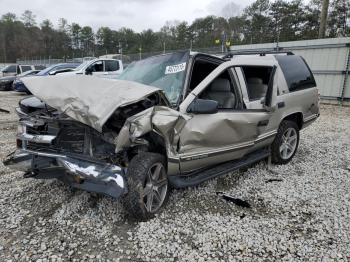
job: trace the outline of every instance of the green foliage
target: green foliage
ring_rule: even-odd
[[[223,7],[222,13],[223,17],[209,16],[195,19],[191,24],[181,21],[168,21],[157,33],[150,29],[137,32],[125,27],[115,30],[108,27],[100,27],[95,34],[91,26],[82,26],[76,23],[69,24],[66,19],[60,18],[58,22],[58,28],[54,28],[50,20],[44,20],[37,27],[36,16],[27,9],[19,18],[13,13],[2,14],[0,21],[0,62],[13,62],[18,58],[32,58],[37,59],[41,57],[50,58],[69,58],[87,56],[97,56],[109,53],[119,53],[128,54],[142,52],[153,52],[165,50],[206,48],[215,46],[220,47],[223,42],[228,41],[233,45],[282,41],[289,41],[318,38],[320,12],[322,0],[310,0],[307,4],[301,0],[257,0],[241,12],[236,4],[230,3]],[[350,36],[350,13],[348,0],[331,0],[326,35],[332,37]]]

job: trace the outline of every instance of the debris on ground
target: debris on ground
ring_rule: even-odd
[[[271,165],[272,173],[268,170],[264,161],[242,172],[232,172],[223,177],[209,181],[198,187],[181,190],[173,190],[168,203],[161,214],[146,222],[136,223],[129,220],[120,202],[103,196],[97,198],[89,193],[78,190],[72,190],[61,182],[54,180],[36,180],[32,178],[23,179],[23,172],[14,172],[0,164],[0,261],[192,261],[346,261],[350,260],[350,203],[349,199],[350,177],[349,165],[350,161],[350,108],[327,105],[321,105],[321,117],[311,126],[301,132],[299,149],[292,161],[286,165],[278,166]],[[9,109],[11,114],[0,114],[0,160],[15,149],[15,136],[18,118],[13,111],[23,96],[16,92],[0,92],[0,107]],[[245,208],[223,201],[221,197],[212,197],[220,190],[237,199],[249,201],[251,208]],[[271,178],[284,180],[280,182],[265,184]],[[225,189],[217,189],[219,180]]]

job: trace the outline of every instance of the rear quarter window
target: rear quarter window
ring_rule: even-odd
[[[275,55],[276,58],[282,70],[284,75],[290,92],[292,92],[309,88],[315,87],[316,83],[312,73],[310,69],[302,57],[294,55]]]
[[[105,63],[105,71],[115,71],[119,70],[119,63],[118,61],[106,60]]]

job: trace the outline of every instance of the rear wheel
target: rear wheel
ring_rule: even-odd
[[[299,142],[299,130],[298,126],[295,122],[286,120],[281,123],[274,141],[271,147],[271,152],[272,162],[278,164],[285,164],[289,162],[295,154],[297,150]]]
[[[154,214],[160,211],[167,201],[169,189],[165,160],[164,156],[154,153],[140,153],[133,158],[129,165],[127,174],[128,184],[128,192],[124,199],[124,207],[133,217],[139,220],[145,220],[154,217]]]

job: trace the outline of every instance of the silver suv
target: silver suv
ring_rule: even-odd
[[[299,141],[299,131],[314,121],[319,115],[319,98],[314,77],[302,57],[289,53],[231,54],[223,58],[200,53],[178,52],[153,57],[130,64],[117,80],[78,76],[24,79],[25,84],[35,96],[21,101],[17,110],[20,117],[17,139],[17,151],[8,156],[4,163],[16,169],[25,171],[25,177],[42,178],[56,178],[76,188],[122,198],[127,210],[137,219],[148,219],[158,212],[166,202],[170,187],[179,188],[198,185],[202,182],[269,157],[277,164],[287,164],[297,152]]]

